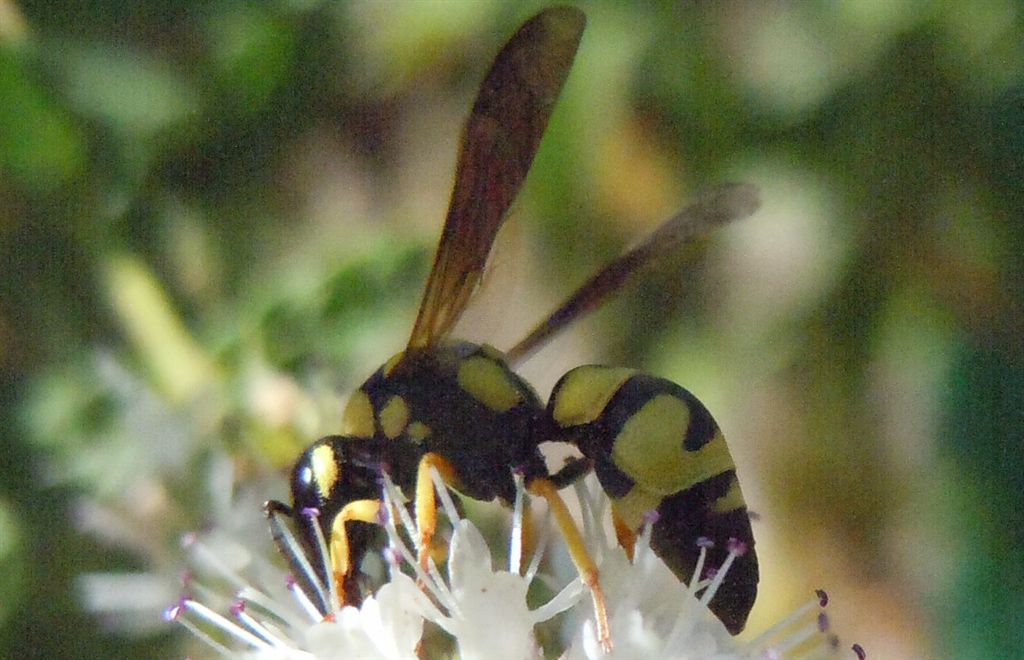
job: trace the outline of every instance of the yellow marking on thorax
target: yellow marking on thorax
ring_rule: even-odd
[[[342,434],[363,438],[373,437],[375,433],[374,418],[374,413],[371,402],[367,394],[360,389],[351,395],[345,408],[341,424]]]
[[[663,496],[673,494],[732,468],[734,465],[721,432],[717,431],[712,439],[697,451],[684,450],[683,443],[690,420],[690,409],[683,400],[668,394],[661,394],[652,398],[627,420],[614,440],[611,453],[614,464],[635,482],[646,490]]]
[[[595,365],[587,365],[574,369],[564,376],[557,390],[553,414],[553,419],[564,428],[590,423],[600,416],[610,400],[626,381],[636,373],[633,369],[604,367]]]
[[[401,396],[396,395],[389,398],[385,405],[381,410],[379,414],[379,420],[385,436],[390,439],[394,439],[400,436],[407,426],[409,419],[409,410],[407,404]]]
[[[416,443],[421,443],[425,440],[432,434],[432,430],[424,422],[416,421],[409,424],[406,430],[408,438]]]
[[[340,476],[340,472],[332,446],[324,444],[317,447],[311,452],[310,463],[314,480],[318,487],[323,498],[329,498]]]
[[[474,398],[495,412],[505,412],[521,402],[523,396],[510,379],[508,372],[497,362],[485,356],[476,355],[463,359],[458,365],[457,380],[460,387]]]

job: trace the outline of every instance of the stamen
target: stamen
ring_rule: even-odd
[[[299,626],[304,625],[306,621],[297,616],[291,608],[280,608],[273,597],[250,585],[245,587],[237,593],[237,597],[262,612],[292,626]],[[313,621],[318,621],[320,616],[316,617]]]
[[[653,526],[659,518],[659,513],[655,510],[646,511],[643,517],[643,522],[640,535],[634,545],[633,563],[635,564],[645,558],[646,553],[650,551],[650,542],[653,531]]]
[[[199,602],[191,600],[185,600],[181,602],[185,610],[191,613],[198,618],[230,635],[254,648],[261,650],[270,650],[271,645],[250,632]]]
[[[540,535],[538,539],[531,560],[523,577],[529,585],[537,575],[541,560],[551,536],[550,511],[545,508],[540,526]]]
[[[852,645],[851,649],[857,656],[859,660],[865,660],[867,656],[865,651],[860,644],[856,643]]]
[[[186,618],[176,618],[176,622],[181,625],[203,643],[210,647],[219,655],[223,657],[231,657],[235,654],[231,650],[216,640],[204,630],[194,623]]]
[[[607,547],[604,543],[604,534],[598,533],[602,528],[592,505],[592,499],[582,481],[580,479],[572,485],[580,506],[582,522],[582,534],[588,547],[592,549],[591,553],[595,562],[600,563]]]
[[[523,545],[523,514],[524,477],[521,471],[513,470],[513,477],[515,488],[515,496],[513,504],[512,521],[512,528],[510,536],[509,558],[508,571],[516,576],[520,573]]]
[[[449,491],[436,467],[437,466],[431,465],[430,470],[431,477],[436,491],[449,520],[453,522],[458,519],[458,514],[455,506]]]
[[[531,612],[531,616],[535,622],[545,621],[576,605],[585,595],[586,589],[581,579],[577,576],[551,599]]]
[[[334,601],[334,595],[332,591],[324,586],[309,560],[306,552],[288,525],[283,524],[276,512],[269,516],[272,537],[279,550],[284,554],[288,566],[300,573],[306,585],[314,590],[315,594],[306,594],[302,588],[289,587],[295,593],[301,593],[304,599],[316,612],[314,620],[318,621],[330,610]],[[325,575],[331,575],[324,563]],[[319,530],[318,522],[312,521]],[[319,605],[313,603],[314,596]],[[303,604],[303,609],[309,610]]]
[[[702,588],[701,581],[703,574],[708,550],[714,547],[714,543],[709,538],[701,536],[696,541],[696,546],[700,549],[698,557],[689,585],[689,589],[690,593],[695,595],[698,590]]]
[[[411,539],[415,550],[419,551],[417,529],[409,513],[404,505],[407,501],[404,496],[391,479],[388,473],[382,472],[383,488],[383,492],[387,497],[390,502],[389,510],[392,516],[397,513],[398,518],[409,539]]]
[[[410,549],[401,538],[394,522],[395,515],[388,515],[385,527],[390,546],[399,553],[407,565],[411,567],[418,581],[423,584],[441,605],[450,612],[455,606],[455,601],[440,576],[432,560],[428,562],[428,573],[422,570]],[[412,520],[404,506],[396,504],[397,499],[400,495],[398,489],[386,473],[382,473],[383,477],[383,489],[382,494],[385,506],[390,510],[397,511],[398,515],[410,538],[414,539],[418,536],[413,532],[415,529]]]
[[[286,587],[296,600],[304,612],[314,621],[318,621],[322,619],[324,615],[322,611],[313,603],[303,589],[299,587],[293,576],[288,575],[286,579]]]
[[[280,646],[279,642],[262,623],[259,622],[246,612],[246,602],[241,599],[237,599],[232,605],[229,612],[240,622],[243,627],[272,646]]]
[[[815,599],[809,600],[795,610],[789,615],[765,631],[750,642],[749,646],[753,648],[764,647],[784,651],[795,646],[809,638],[820,634],[817,617],[813,624],[799,626],[794,633],[787,634],[783,643],[769,644],[769,640],[778,637],[782,637],[782,631],[796,626],[807,619],[808,615],[816,609],[820,609],[821,598],[819,594]]]
[[[318,509],[312,508],[306,508],[301,511],[302,515],[308,518],[316,539],[316,551],[320,559],[323,575],[327,576],[326,583],[326,589],[328,597],[329,608],[324,614],[335,614],[340,610],[341,604],[340,596],[336,591],[335,580],[331,578],[333,572],[331,564],[330,554],[320,520],[320,513]]]
[[[717,569],[711,582],[701,596],[700,600],[701,604],[707,606],[710,602],[723,582],[736,558],[746,553],[747,548],[746,544],[734,539],[730,538],[728,544],[728,554],[721,567]]]

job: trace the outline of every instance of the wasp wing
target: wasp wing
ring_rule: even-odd
[[[480,278],[496,235],[508,209],[523,183],[577,50],[585,24],[584,14],[575,8],[559,7],[543,11],[525,23],[498,54],[482,84],[464,132],[451,201],[432,269],[409,341],[410,348],[433,345],[446,336],[464,310]]]
[[[613,293],[619,289],[635,271],[656,259],[679,249],[684,245],[718,225],[749,216],[760,207],[758,188],[749,184],[726,184],[710,191],[695,202],[667,220],[641,243],[608,264],[576,290],[566,301],[543,321],[525,338],[505,354],[508,364],[514,365],[525,360],[556,334],[578,319],[599,307]]]

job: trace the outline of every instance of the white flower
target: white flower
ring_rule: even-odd
[[[713,579],[697,582],[692,587],[682,583],[649,547],[650,529],[648,524],[638,540],[631,563],[619,546],[608,550],[600,567],[601,581],[609,607],[609,625],[614,645],[612,653],[605,653],[598,641],[593,617],[585,619],[563,660],[627,659],[644,657],[683,660],[724,660],[750,658],[794,658],[807,659],[833,656],[835,639],[825,635],[826,619],[814,616],[826,603],[823,592],[764,634],[749,643],[738,642],[707,606],[729,568],[724,566]],[[731,549],[731,556],[741,554],[742,548]]]
[[[313,624],[306,633],[307,650],[315,657],[334,657],[343,649],[346,657],[359,658],[379,658],[383,660],[417,659],[416,649],[423,632],[423,619],[418,602],[420,593],[413,580],[401,573],[396,573],[390,582],[382,586],[375,595],[366,599],[360,608],[344,607],[336,616],[335,621],[325,620]]]
[[[649,528],[639,538],[632,562],[605,534],[596,512],[606,500],[595,484],[577,489],[583,494],[586,536],[598,561],[614,649],[607,655],[596,639],[593,611],[577,578],[547,603],[531,611],[525,593],[537,571],[539,550],[522,576],[519,569],[520,525],[514,525],[509,570],[494,570],[491,551],[474,524],[458,515],[446,491],[439,489],[441,503],[453,525],[445,576],[432,564],[423,572],[403,537],[418,538],[407,510],[398,504],[402,496],[385,477],[384,509],[398,515],[382,519],[389,540],[384,555],[392,577],[359,607],[336,608],[325,617],[281,569],[268,570],[267,558],[229,548],[215,533],[194,539],[187,548],[196,577],[186,586],[192,594],[168,610],[167,618],[179,621],[219,653],[238,658],[321,658],[416,659],[426,622],[434,624],[452,637],[460,658],[518,660],[542,656],[534,635],[535,625],[568,610],[564,624],[571,632],[562,660],[647,657],[689,659],[774,658],[815,658],[832,654],[835,640],[822,632],[821,604],[815,599],[755,640],[744,644],[732,636],[706,606],[718,585],[715,579],[702,581],[692,589],[679,581],[649,547]],[[233,590],[231,594],[199,583],[198,576],[210,576]]]

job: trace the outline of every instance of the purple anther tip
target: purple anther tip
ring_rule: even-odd
[[[381,549],[382,557],[385,562],[392,566],[399,566],[401,563],[401,553],[395,548],[388,546]]]
[[[183,549],[187,549],[196,542],[198,538],[198,534],[193,531],[182,534],[180,541],[180,545]]]
[[[185,607],[184,605],[185,599],[183,596],[178,602],[173,605],[166,608],[162,613],[162,617],[165,621],[170,622],[176,621],[179,618]]]
[[[293,575],[290,573],[285,576],[285,584],[287,589],[292,590],[296,587],[296,581]]]
[[[389,520],[389,512],[386,506],[379,506],[376,514],[377,524],[381,526],[386,526]]]
[[[700,548],[704,548],[709,550],[715,547],[714,543],[709,537],[701,536],[696,539],[696,546]]]
[[[859,660],[865,660],[866,656],[866,653],[862,646],[856,643],[852,645],[851,649],[855,654]]]
[[[246,602],[241,599],[237,599],[232,604],[229,609],[230,613],[234,616],[238,616],[245,612],[246,606]]]
[[[738,556],[742,556],[747,553],[748,547],[746,543],[736,538],[729,538],[727,545],[728,550]]]
[[[312,518],[318,518],[320,515],[320,510],[315,507],[305,507],[300,510],[300,514],[305,517]]]
[[[823,608],[827,606],[829,602],[829,597],[826,591],[822,589],[816,589],[815,592],[819,600],[819,606]]]
[[[828,616],[825,612],[819,612],[817,620],[818,627],[820,632],[826,632],[830,626]]]
[[[660,513],[656,510],[649,510],[644,513],[643,518],[645,524],[649,524],[653,526],[655,524],[659,521],[660,517]]]

